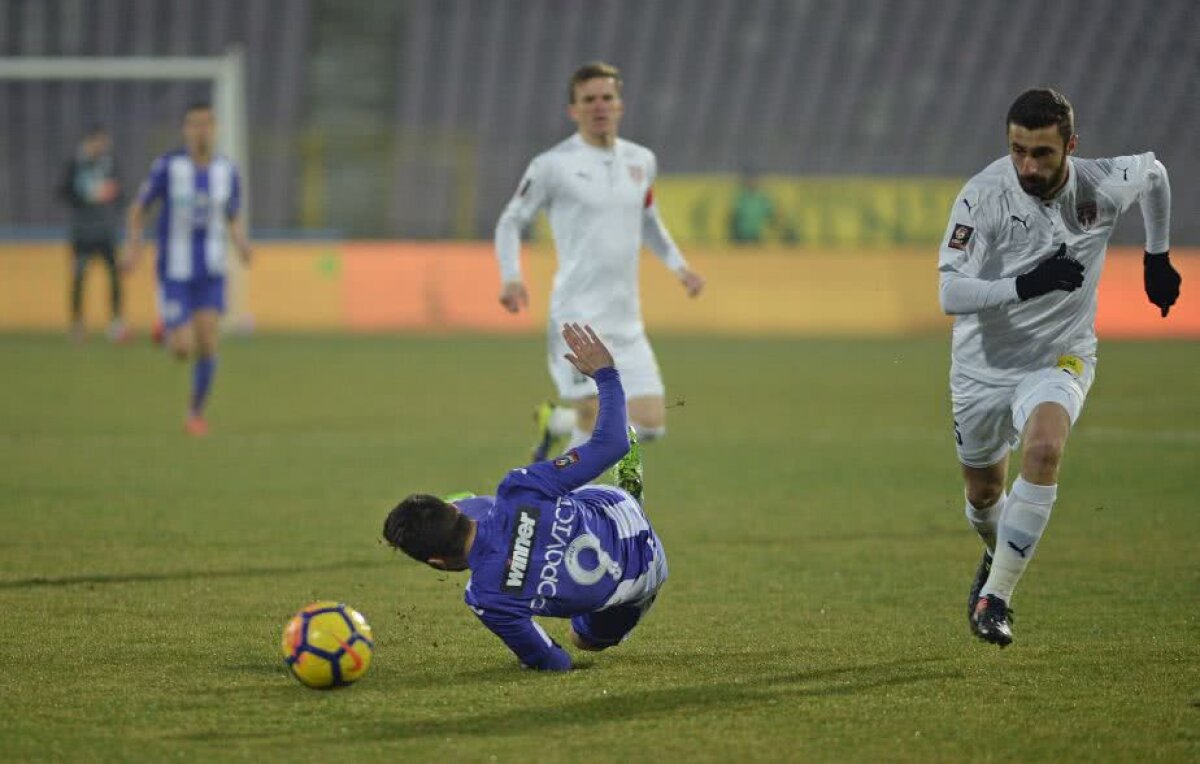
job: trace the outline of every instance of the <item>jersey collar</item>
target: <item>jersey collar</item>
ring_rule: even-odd
[[[467,557],[468,568],[474,570],[491,550],[495,543],[496,532],[493,523],[488,521],[491,516],[476,520],[476,536]]]
[[[576,132],[572,137],[572,141],[578,146],[589,152],[601,157],[610,158],[616,155],[620,142],[619,138],[615,141],[613,147],[609,149],[601,148],[588,143],[583,138],[580,133]]]

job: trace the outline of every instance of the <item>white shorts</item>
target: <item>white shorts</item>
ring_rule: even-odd
[[[1015,385],[998,385],[985,383],[960,375],[951,375],[951,389],[956,447],[959,461],[967,467],[984,468],[998,463],[1019,445],[1022,432],[1034,409],[1042,403],[1057,403],[1067,411],[1072,425],[1077,421],[1094,378],[1095,363],[1075,356],[1063,356],[1055,366],[1030,372]]]
[[[598,332],[614,357],[616,367],[620,374],[626,398],[649,396],[663,397],[665,390],[656,358],[644,333],[624,338],[612,338]],[[563,356],[569,351],[559,332],[552,330],[549,334],[550,338],[547,358],[550,374],[557,388],[559,397],[566,402],[597,396],[598,390],[593,380],[580,373]]]

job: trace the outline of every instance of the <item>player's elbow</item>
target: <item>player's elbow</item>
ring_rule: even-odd
[[[597,444],[599,447],[601,461],[607,464],[614,464],[621,459],[629,452],[630,446],[630,442],[626,430],[622,429],[619,435],[612,436]]]
[[[963,306],[959,304],[955,297],[952,280],[944,279],[940,283],[939,294],[939,301],[940,307],[944,315],[951,316],[956,316],[964,313]]]
[[[948,304],[945,300],[941,300],[941,309],[944,315],[952,317],[960,315],[964,313],[963,311],[953,304]]]
[[[939,301],[940,307],[944,315],[951,316],[956,315],[956,312],[952,303],[948,301],[945,289],[943,288],[939,295]]]
[[[514,238],[519,242],[525,223],[519,216],[511,210],[505,210],[498,219],[494,230],[494,238],[497,243],[506,240],[510,240]]]
[[[571,659],[568,653],[560,647],[555,645],[554,649],[541,659],[533,663],[529,663],[523,664],[527,667],[538,671],[559,672],[571,671],[573,665]]]

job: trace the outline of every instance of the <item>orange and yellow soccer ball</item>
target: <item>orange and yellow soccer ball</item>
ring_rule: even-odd
[[[281,645],[285,663],[300,682],[311,688],[326,689],[349,685],[361,678],[369,668],[374,646],[372,631],[362,614],[347,605],[331,601],[320,601],[306,606],[289,621],[284,630]]]

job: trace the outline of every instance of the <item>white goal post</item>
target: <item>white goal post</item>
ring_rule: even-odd
[[[242,202],[240,214],[249,232],[251,192],[246,101],[246,79],[244,55],[241,47],[233,46],[222,57],[0,57],[0,80],[80,81],[85,80],[175,81],[207,81],[212,83],[218,149],[236,163],[242,176]],[[229,301],[226,325],[230,328],[248,329],[252,324],[247,303],[246,273],[237,257],[229,257]]]

